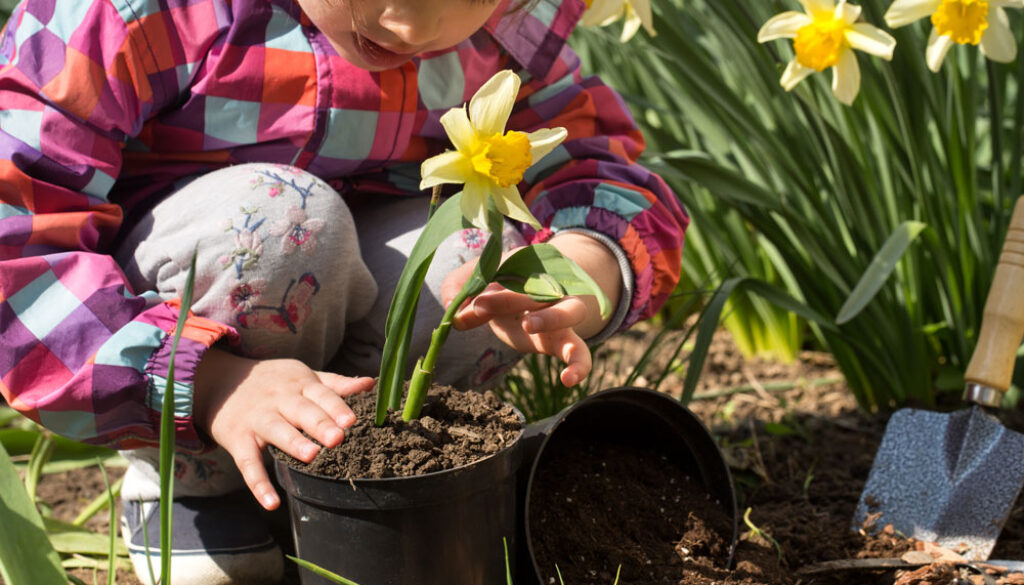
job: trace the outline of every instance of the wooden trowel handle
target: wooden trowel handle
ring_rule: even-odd
[[[996,402],[1010,386],[1017,350],[1024,336],[1024,195],[1016,201],[1011,221],[984,308],[982,324],[977,345],[966,370],[965,381],[969,387],[973,384],[997,390],[999,394],[993,397]]]

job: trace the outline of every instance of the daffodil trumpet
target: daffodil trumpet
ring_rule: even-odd
[[[799,0],[805,12],[788,11],[777,15],[766,22],[758,32],[758,42],[762,43],[781,38],[793,39],[795,56],[787,66],[779,82],[789,92],[801,81],[813,73],[832,69],[832,93],[842,104],[851,105],[859,92],[861,75],[854,49],[888,60],[892,58],[896,43],[893,37],[875,26],[859,21],[862,7],[849,4],[844,0],[835,3],[831,0]]]
[[[410,380],[402,418],[410,421],[420,414],[440,351],[450,332],[455,315],[465,300],[480,293],[491,281],[542,302],[553,302],[567,295],[596,295],[603,315],[609,312],[608,301],[598,286],[578,265],[561,255],[552,245],[538,244],[521,248],[502,262],[502,234],[505,217],[541,228],[517,189],[527,169],[557,147],[567,134],[564,128],[543,129],[527,132],[505,129],[521,84],[514,72],[502,70],[478,90],[467,106],[446,111],[440,121],[455,148],[426,160],[421,166],[421,189],[433,188],[434,198],[428,220],[403,269],[389,309],[378,389],[376,425],[384,424],[389,409],[397,409],[401,402],[403,375],[419,293],[435,251],[444,239],[461,229],[476,227],[490,234],[472,274],[446,309],[424,356],[418,359]],[[436,207],[440,184],[463,184],[463,190]]]

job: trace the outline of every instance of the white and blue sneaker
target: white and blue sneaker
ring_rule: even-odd
[[[263,520],[260,508],[248,493],[240,491],[216,497],[183,497],[173,500],[172,510],[171,585],[278,585],[284,577],[284,557]],[[159,578],[160,568],[160,534],[159,501],[123,500],[122,531],[136,575],[143,584],[154,585],[147,567],[147,559],[152,568],[152,574]]]

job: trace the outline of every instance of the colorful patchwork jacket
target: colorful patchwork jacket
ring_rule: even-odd
[[[655,312],[678,281],[682,240],[689,219],[662,180],[635,163],[644,142],[621,98],[595,78],[581,76],[578,58],[565,43],[583,8],[581,0],[540,0],[526,10],[508,10],[504,0],[484,29],[454,48],[421,56],[395,70],[372,74],[346,63],[290,0],[23,0],[0,36],[0,392],[13,407],[58,433],[82,441],[127,448],[155,444],[171,340],[181,302],[162,302],[152,291],[131,291],[109,252],[119,230],[183,180],[226,165],[247,162],[280,162],[303,168],[328,181],[339,193],[417,194],[420,161],[451,147],[438,120],[447,109],[464,104],[495,71],[512,67],[525,80],[508,128],[525,131],[552,126],[567,127],[569,138],[528,173],[521,192],[544,229],[521,228],[529,241],[542,241],[561,230],[583,228],[619,246],[632,271],[623,328]],[[221,338],[237,336],[232,326],[189,315],[175,363],[174,411],[180,449],[205,447],[191,420],[192,374],[205,349]]]

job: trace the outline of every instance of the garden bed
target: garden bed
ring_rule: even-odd
[[[952,584],[956,572],[939,567],[924,580],[893,570],[833,570],[809,575],[801,572],[827,561],[900,556],[914,545],[895,535],[866,536],[849,529],[852,515],[884,429],[884,419],[860,413],[827,354],[806,352],[795,365],[784,365],[767,360],[743,360],[723,332],[714,343],[692,408],[719,439],[733,473],[741,520],[735,570],[728,571],[710,555],[702,557],[698,548],[666,543],[680,555],[678,565],[680,584],[719,585],[788,585],[821,583]],[[96,496],[103,485],[96,472],[87,470],[47,476],[40,489],[41,499],[53,506],[56,516],[70,518],[83,503]],[[1024,559],[1024,507],[1017,505],[993,553],[993,558]],[[642,330],[622,336],[603,351],[630,355],[647,341]],[[603,569],[589,578],[566,581],[566,585],[610,584],[609,572]],[[679,393],[682,381],[672,376],[665,381],[661,390]],[[77,575],[88,583],[93,583],[93,571],[81,571]],[[607,372],[602,387],[615,386],[614,374]],[[139,583],[126,573],[117,582],[132,585]],[[293,567],[287,585],[298,584]],[[995,582],[1016,582],[995,574]],[[623,578],[619,583],[646,583]],[[106,582],[101,572],[94,582]],[[100,521],[97,530],[107,529]],[[526,578],[518,583],[532,585]]]

